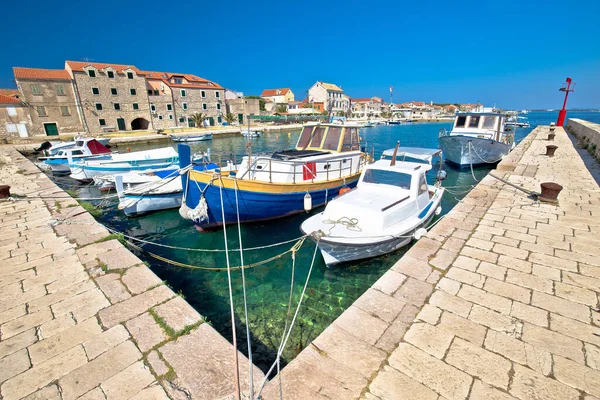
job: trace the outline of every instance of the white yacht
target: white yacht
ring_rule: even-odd
[[[462,167],[474,166],[481,164],[491,164],[499,162],[502,158],[514,148],[514,133],[505,131],[505,125],[506,115],[494,112],[470,112],[457,114],[451,131],[441,130],[438,138],[440,146],[447,162]]]
[[[329,266],[345,262],[379,256],[392,252],[408,244],[414,239],[418,239],[424,232],[423,228],[442,210],[440,205],[444,190],[440,183],[444,175],[439,173],[436,185],[428,185],[425,174],[431,169],[432,158],[442,155],[438,149],[400,148],[384,151],[384,155],[392,159],[382,159],[366,166],[362,173],[356,188],[338,196],[328,203],[324,211],[309,218],[301,226],[301,230],[306,234],[316,233],[319,238],[317,242],[325,262]],[[406,161],[407,157],[421,162]],[[398,157],[402,157],[401,161],[396,161]]]

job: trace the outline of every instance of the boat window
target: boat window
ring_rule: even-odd
[[[73,150],[71,154],[74,155],[83,155],[83,151],[79,150]]]
[[[456,122],[455,127],[458,128],[464,128],[466,124],[466,116],[458,116]]]
[[[312,140],[311,139],[310,147],[319,147],[321,146],[321,142],[323,138],[326,127],[319,126],[315,128]]]
[[[469,124],[469,128],[477,128],[479,124],[480,118],[480,116],[471,116],[470,119]]]
[[[313,129],[313,127],[308,126],[310,127],[304,127],[301,133],[298,143],[297,147],[299,148],[303,148],[307,147],[310,141],[310,137]]]
[[[411,180],[411,175],[403,173],[393,171],[376,169],[367,169],[364,175],[363,182],[370,183],[389,185],[402,188],[403,189],[410,190]]]
[[[483,123],[483,128],[490,129],[494,129],[496,124],[496,117],[494,116],[486,116]]]
[[[76,142],[75,146],[80,147],[82,147],[84,145],[83,141],[76,141]]]
[[[323,147],[323,149],[328,150],[337,150],[342,129],[341,127],[330,127],[327,134]]]
[[[343,140],[342,151],[346,151],[357,150],[359,149],[358,136],[358,129],[356,128],[346,128],[346,132],[345,132]]]
[[[418,195],[420,195],[428,191],[428,187],[426,179],[424,174],[421,174],[419,182],[419,186]]]

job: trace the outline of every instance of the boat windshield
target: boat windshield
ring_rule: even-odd
[[[307,147],[310,141],[312,131],[314,127],[312,126],[306,126],[308,127],[304,127],[301,133],[300,137],[298,141],[297,148],[303,148]]]
[[[483,128],[490,129],[495,129],[496,121],[496,117],[494,116],[486,116],[483,123]]]
[[[466,124],[466,116],[458,116],[456,121],[455,126],[457,128],[464,128]]]
[[[373,169],[371,168],[366,170],[364,175],[363,182],[370,183],[389,185],[397,187],[408,190],[410,190],[411,182],[411,175],[409,174],[393,171],[387,170]]]

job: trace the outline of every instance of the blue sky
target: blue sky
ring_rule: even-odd
[[[302,99],[311,85],[318,80],[337,83],[352,97],[382,96],[389,100],[389,85],[394,87],[394,101],[419,100],[423,101],[473,103],[479,100],[485,104],[509,108],[560,108],[563,96],[557,90],[568,75],[578,84],[570,100],[569,107],[600,107],[600,42],[597,28],[600,6],[599,0],[558,1],[532,0],[491,2],[481,1],[326,1],[322,2],[282,1],[125,2],[108,0],[100,2],[56,2],[31,0],[3,3],[4,20],[1,28],[4,37],[0,62],[0,87],[13,87],[12,66],[62,68],[65,59],[132,64],[142,69],[193,73],[218,82],[226,87],[257,96],[264,88],[291,87],[298,99]]]

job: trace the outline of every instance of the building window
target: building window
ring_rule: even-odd
[[[158,119],[161,120],[163,119],[162,115],[158,115]]]
[[[205,91],[201,91],[201,97],[204,98],[206,97],[206,92]]]
[[[70,115],[69,107],[67,106],[60,106],[61,113],[63,116],[67,116]]]
[[[159,95],[159,90],[155,89],[154,91],[154,95]]]
[[[181,89],[180,91],[181,97],[186,97],[186,91],[185,89]]]
[[[206,103],[202,103],[202,108],[203,110],[207,110],[208,108]]]
[[[56,85],[56,94],[59,96],[64,96],[65,94],[64,90],[64,86],[62,85]]]
[[[180,123],[184,123],[185,121],[185,117],[180,117],[179,120]]]
[[[138,103],[134,103],[132,104],[133,110],[137,110],[139,109],[139,105]]]
[[[95,106],[96,110],[102,110],[103,108],[102,109],[102,104],[100,103],[96,103]]]
[[[8,116],[16,116],[17,114],[16,108],[14,107],[9,107],[7,108]]]
[[[156,112],[156,106],[155,104],[151,104],[150,107],[152,112]]]
[[[219,115],[217,118],[217,121],[219,124],[222,123],[222,119]]]
[[[114,72],[112,71],[107,71],[107,74],[108,78],[112,78],[110,79],[114,78]]]
[[[118,95],[118,92],[116,88],[111,88],[111,94],[114,95]]]
[[[171,114],[169,114],[169,120],[173,120],[173,115]]]
[[[98,122],[99,120],[99,125],[101,126],[105,126],[106,124],[105,119],[99,119]]]
[[[88,76],[91,78],[95,78],[96,76],[96,74],[94,70],[88,70]]]
[[[221,104],[217,103],[216,105],[216,109],[219,110],[221,110]]]
[[[188,108],[188,104],[186,103],[182,103],[182,106],[183,110],[187,110]]]
[[[168,111],[172,111],[172,104],[166,104],[166,110]]]
[[[32,94],[35,95],[41,95],[41,86],[38,84],[33,84],[35,85],[31,85]]]
[[[219,99],[220,97],[220,92],[216,91],[215,94],[216,98]]]
[[[132,88],[130,90],[130,94],[134,96],[136,95],[136,89]]]
[[[147,90],[148,94],[149,95],[153,95],[153,91],[150,89]]]
[[[131,72],[127,72],[127,77],[128,79],[132,79],[134,78],[134,74]]]
[[[93,95],[99,95],[99,88],[93,87],[92,90]]]
[[[116,110],[120,110],[121,108],[119,103],[114,103],[114,109]]]
[[[183,82],[182,78],[174,78],[173,80],[175,84],[182,84]]]
[[[47,116],[46,111],[44,106],[36,106],[36,109],[39,116]]]

